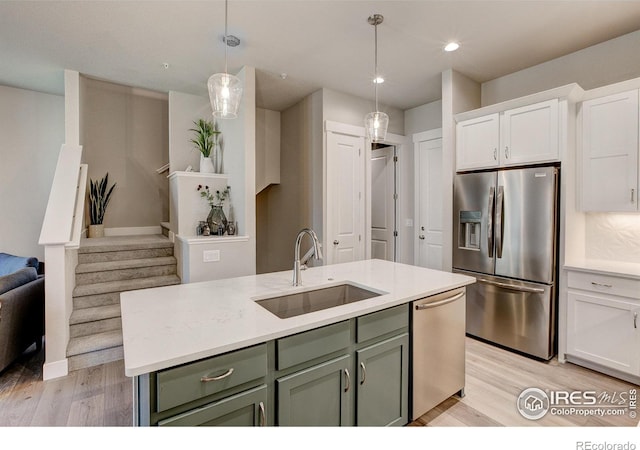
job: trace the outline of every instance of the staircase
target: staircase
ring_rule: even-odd
[[[164,235],[136,235],[83,239],[78,250],[78,264],[76,268],[76,286],[73,292],[73,311],[70,318],[70,338],[67,348],[68,365],[70,371],[118,360],[123,358],[123,344],[120,308],[120,292],[155,287],[179,284],[181,279],[176,275],[177,269],[176,260],[173,254],[173,243]]]

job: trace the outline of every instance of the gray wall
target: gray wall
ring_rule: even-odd
[[[490,105],[496,103],[572,83],[578,83],[583,89],[587,90],[630,79],[640,77],[640,59],[637,52],[640,47],[640,30],[622,36],[514,73],[486,82],[482,84],[482,106]]]
[[[88,177],[94,180],[101,179],[108,171],[110,183],[117,183],[104,219],[105,228],[159,226],[160,222],[169,220],[169,199],[167,173],[159,174],[155,170],[168,162],[168,101],[166,95],[86,78],[82,102],[83,120],[83,159],[88,165]]]
[[[23,256],[34,256],[44,261],[44,248],[38,245],[40,233],[59,152],[64,140],[64,97],[9,87],[0,86],[0,212],[0,252],[9,253]]]
[[[256,196],[257,228],[257,272],[262,273],[281,270],[291,270],[293,263],[293,250],[296,236],[300,229],[309,226],[320,232],[314,224],[314,217],[318,212],[322,224],[322,200],[321,184],[319,189],[313,185],[321,181],[322,163],[318,166],[311,161],[318,158],[322,161],[322,114],[322,91],[317,91],[281,113],[281,172],[280,184],[270,186]],[[315,205],[313,199],[319,192],[320,204]],[[315,169],[319,169],[320,175],[314,175]]]
[[[407,220],[415,221],[415,201],[414,146],[412,140],[413,134],[440,128],[442,127],[442,100],[433,102],[404,111],[404,134],[407,138],[408,143],[403,149],[403,154],[399,154],[398,169],[398,187],[399,200],[398,222],[400,263],[414,264],[414,236],[415,225],[407,225]]]

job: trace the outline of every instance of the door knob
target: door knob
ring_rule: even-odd
[[[339,241],[338,240],[334,240],[333,243],[335,245],[339,245]]]
[[[424,240],[425,238],[425,236],[423,235],[419,235],[419,239]]]

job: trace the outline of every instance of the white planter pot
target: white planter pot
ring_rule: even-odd
[[[200,167],[199,171],[202,173],[215,173],[213,162],[210,157],[204,157],[201,152],[200,155]]]
[[[104,225],[102,224],[98,224],[96,225],[89,225],[88,233],[88,237],[91,238],[103,237],[104,235]]]

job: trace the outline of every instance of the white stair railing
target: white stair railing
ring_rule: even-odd
[[[43,380],[68,375],[68,367],[66,350],[69,339],[69,320],[72,310],[72,295],[75,284],[75,268],[77,264],[77,251],[83,226],[84,203],[87,175],[87,166],[81,164],[82,146],[63,144],[59,156],[40,235],[39,244],[45,246],[45,363],[43,367]]]

